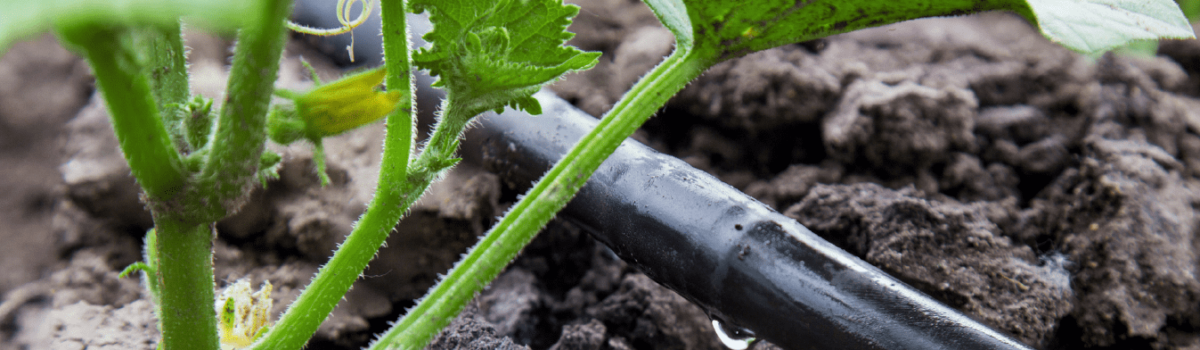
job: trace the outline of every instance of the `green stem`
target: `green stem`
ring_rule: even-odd
[[[385,84],[388,90],[400,92],[402,97],[397,107],[387,118],[387,134],[395,137],[385,140],[384,164],[394,164],[397,179],[403,179],[407,174],[407,163],[412,156],[411,152],[416,144],[417,124],[412,116],[416,115],[414,89],[414,82],[411,71],[411,53],[409,39],[410,35],[407,23],[407,0],[385,0],[380,2],[384,54],[387,73]],[[388,142],[394,142],[391,149]],[[408,131],[400,130],[406,126]],[[389,153],[389,149],[395,150]]]
[[[384,148],[376,194],[364,215],[327,264],[321,268],[317,276],[288,309],[275,326],[254,345],[254,349],[268,349],[295,350],[303,347],[357,279],[409,207],[429,185],[429,181],[413,181],[408,174],[408,166],[415,133],[410,57],[404,0],[382,1],[383,34],[387,73],[386,84],[390,90],[402,92],[403,96],[396,109],[387,118]]]
[[[361,274],[405,212],[428,188],[441,172],[456,163],[436,148],[427,146],[410,169],[410,173],[405,176],[385,161],[381,166],[381,177],[376,197],[347,239],[342,243],[326,265],[322,267],[317,276],[288,309],[277,324],[253,347],[260,350],[273,349],[293,350],[303,346]],[[388,159],[388,144],[401,144],[408,138],[399,130],[409,130],[406,126],[391,122],[389,117],[388,132],[396,131],[396,137],[389,136],[385,142],[385,160]],[[449,135],[460,135],[464,124],[455,129],[450,124],[440,123],[431,138],[445,139]]]
[[[286,39],[285,21],[290,12],[292,0],[266,0],[259,3],[256,20],[249,21],[248,25],[239,32],[238,39],[224,103],[218,116],[213,141],[207,142],[211,150],[200,174],[199,185],[194,197],[198,197],[180,218],[197,222],[216,221],[237,210],[242,204],[255,183],[258,166],[265,146],[267,111],[278,73],[280,59]]]
[[[441,107],[441,114],[431,136],[422,152],[421,156],[414,164],[415,172],[420,173],[424,172],[434,174],[440,171],[447,169],[457,163],[458,159],[453,156],[458,147],[462,132],[471,118],[484,111],[462,108],[462,104],[456,102],[460,100],[454,90],[448,90]]]
[[[425,298],[376,342],[370,349],[397,347],[403,349],[422,349],[437,333],[454,319],[468,301],[496,277],[505,267],[533,238],[536,234],[573,196],[599,166],[615,149],[671,97],[710,65],[709,61],[690,54],[691,50],[677,49],[673,54],[636,84],[603,120],[542,178],[469,253]]]
[[[122,150],[134,176],[152,201],[170,199],[178,193],[184,184],[184,173],[180,155],[175,151],[157,110],[148,80],[134,53],[123,40],[127,38],[128,33],[121,30],[88,26],[80,26],[68,28],[60,28],[59,33],[64,39],[83,48],[87,59],[91,66],[108,108],[114,130]]]
[[[219,342],[214,304],[214,286],[212,260],[212,248],[213,230],[211,224],[190,224],[160,217],[155,220],[157,239],[156,249],[158,261],[148,263],[157,268],[155,277],[161,294],[158,309],[161,314],[162,349],[173,350],[191,349],[204,350],[214,350],[219,348]]]
[[[329,262],[320,269],[317,275],[269,332],[253,348],[258,350],[277,349],[289,350],[300,349],[309,339],[361,274],[405,212],[426,190],[444,167],[433,171],[424,171],[431,168],[415,166],[411,168],[412,172],[406,176],[395,170],[403,168],[385,162],[381,167],[381,177],[375,198],[352,232],[334,253]],[[408,126],[388,121],[388,132],[397,131],[396,137],[389,136],[385,142],[385,160],[389,145],[403,143],[409,138],[398,130],[410,130]],[[447,162],[434,159],[438,152],[429,152],[427,148],[413,164],[443,164]],[[441,133],[452,132],[442,128]]]
[[[186,141],[181,110],[186,106],[190,97],[190,92],[185,54],[180,25],[153,27],[141,30],[139,45],[148,59],[147,66],[151,86],[155,95],[164,123],[177,149],[186,149]]]

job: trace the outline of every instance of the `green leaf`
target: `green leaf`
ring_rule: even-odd
[[[666,28],[674,34],[678,43],[677,47],[691,48],[694,41],[693,32],[693,27],[688,14],[688,6],[684,4],[682,0],[644,0]]]
[[[1188,20],[1173,0],[1030,0],[1027,5],[1032,9],[1034,17],[1029,19],[1036,22],[1042,34],[1051,40],[1071,49],[1083,52],[1099,52],[1122,46],[1136,40],[1155,40],[1165,38],[1193,38],[1194,34]]]
[[[13,43],[49,30],[55,26],[66,27],[81,25],[144,25],[177,26],[180,16],[212,30],[229,31],[241,26],[245,18],[254,18],[245,14],[251,13],[254,2],[241,0],[5,0],[0,2],[0,55]]]
[[[445,87],[449,93],[457,97],[455,103],[464,105],[468,110],[480,112],[507,106],[532,112],[540,110],[532,96],[541,86],[553,81],[568,72],[587,69],[595,65],[600,54],[595,52],[585,52],[563,44],[574,35],[565,30],[579,10],[577,6],[562,4],[561,0],[504,0],[498,1],[452,0],[446,1],[418,0],[411,3],[417,13],[428,11],[435,28],[423,37],[433,45],[428,49],[421,49],[412,57],[417,66],[439,77],[434,86]]]
[[[1182,11],[1187,18],[1190,22],[1194,22],[1200,19],[1200,0],[1178,0],[1177,2]]]
[[[783,45],[810,40],[864,28],[924,17],[953,15],[992,9],[1003,9],[1015,0],[923,0],[901,1],[859,0],[824,0],[802,1],[778,0],[747,1],[703,0],[644,0],[666,26],[675,34],[680,47],[687,47],[690,40],[696,54],[714,63]]]
[[[666,27],[676,35],[677,46],[687,50],[695,50],[711,64],[757,51],[860,29],[927,17],[961,15],[993,10],[1012,11],[1035,23],[1046,37],[1071,49],[1085,52],[1106,50],[1136,40],[1193,37],[1192,29],[1173,0],[974,0],[923,0],[901,1],[863,0],[823,0],[801,1],[779,0],[747,1],[707,0],[645,0]]]

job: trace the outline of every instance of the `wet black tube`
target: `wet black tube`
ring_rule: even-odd
[[[780,214],[730,186],[676,158],[661,153],[628,139],[598,170],[561,214],[577,223],[628,262],[634,264],[653,279],[705,308],[715,319],[753,330],[758,336],[788,349],[1029,349],[1022,343],[991,329],[920,292],[819,237],[794,220]],[[466,160],[499,174],[508,183],[525,190],[598,121],[548,92],[538,94],[545,113],[537,117],[514,111],[480,117],[478,125],[469,131],[460,152]]]

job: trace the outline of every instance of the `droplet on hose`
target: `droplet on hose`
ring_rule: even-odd
[[[721,322],[714,319],[712,324],[718,337],[723,344],[730,349],[735,350],[743,350],[748,348],[756,339],[753,331],[733,325]]]

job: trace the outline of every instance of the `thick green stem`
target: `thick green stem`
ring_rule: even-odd
[[[709,62],[690,55],[688,50],[676,50],[673,54],[636,84],[592,132],[582,139],[513,208],[425,298],[376,342],[371,349],[393,348],[410,349],[422,349],[437,333],[454,319],[470,299],[490,283],[536,234],[573,196],[605,159],[629,136],[672,96],[709,66]]]
[[[357,279],[399,221],[408,207],[428,188],[429,181],[413,181],[408,174],[408,166],[415,133],[410,56],[405,11],[406,3],[402,0],[382,1],[383,34],[387,73],[386,84],[390,91],[400,91],[403,96],[396,109],[387,117],[384,150],[376,193],[367,211],[327,264],[323,266],[317,276],[266,335],[254,345],[254,349],[293,350],[303,347]]]
[[[200,350],[214,350],[219,348],[219,342],[214,304],[214,285],[212,261],[212,248],[213,230],[211,224],[189,224],[166,218],[155,218],[157,239],[156,246],[158,261],[149,263],[157,268],[155,275],[160,293],[159,305],[162,337],[162,349],[171,350],[193,349]]]
[[[181,219],[185,218],[194,222],[203,222],[219,220],[240,208],[254,184],[261,156],[265,146],[266,134],[266,115],[278,73],[280,59],[286,39],[285,19],[290,12],[292,0],[265,0],[258,4],[257,18],[240,31],[224,103],[218,117],[213,141],[209,142],[211,150],[200,174],[198,190],[194,193],[198,200],[190,202],[185,213],[179,213]]]
[[[124,154],[134,176],[152,201],[170,199],[178,193],[184,184],[184,173],[181,158],[172,146],[170,138],[159,116],[148,80],[135,55],[125,40],[127,36],[123,30],[88,26],[60,28],[59,34],[69,42],[82,47],[96,77],[97,84],[107,104],[114,130]]]

